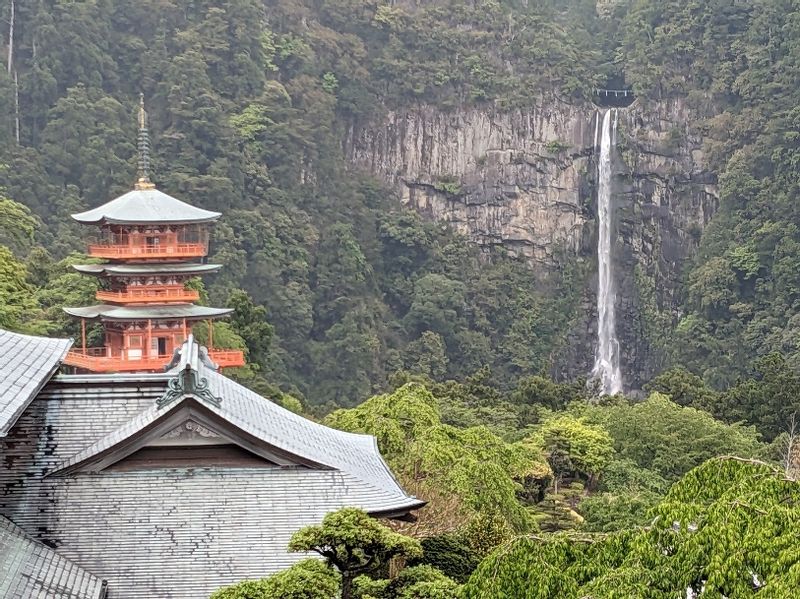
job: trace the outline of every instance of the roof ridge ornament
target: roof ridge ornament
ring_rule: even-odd
[[[188,395],[219,408],[222,402],[221,398],[216,396],[211,392],[208,381],[205,377],[201,377],[197,371],[192,368],[191,364],[186,363],[186,367],[179,371],[178,375],[168,381],[167,391],[155,402],[158,410]]]
[[[144,104],[144,94],[140,93],[138,124],[139,125],[137,142],[138,154],[138,169],[137,180],[134,186],[135,190],[143,190],[154,189],[155,185],[149,180],[150,160],[150,147],[149,134],[147,124],[147,115]]]
[[[221,398],[214,395],[210,390],[208,380],[198,374],[201,364],[199,352],[199,345],[195,342],[193,334],[189,334],[179,351],[179,370],[177,376],[169,380],[167,391],[156,402],[157,408],[159,409],[187,395],[191,395],[216,407],[221,407]]]

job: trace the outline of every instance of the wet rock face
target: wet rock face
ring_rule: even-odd
[[[504,112],[485,109],[445,112],[425,106],[403,112],[390,112],[382,122],[350,129],[344,147],[351,164],[372,172],[397,188],[401,201],[433,219],[446,222],[481,246],[501,245],[514,254],[526,257],[536,269],[548,270],[566,255],[596,261],[596,178],[595,133],[596,107],[590,104],[549,100],[536,103],[526,110]],[[619,112],[618,157],[616,167],[617,215],[615,273],[617,284],[617,318],[626,386],[634,389],[658,370],[662,358],[653,318],[667,318],[671,324],[678,315],[680,279],[686,260],[696,247],[700,234],[717,206],[716,180],[703,166],[702,139],[691,131],[692,116],[681,101],[647,104],[638,102]],[[593,301],[583,301],[584,309],[553,372],[560,377],[584,376],[590,369],[593,359],[596,308]],[[586,298],[592,298],[596,290],[596,275],[586,282]]]
[[[436,219],[448,222],[456,229],[482,245],[502,244],[510,251],[542,264],[547,263],[555,246],[561,244],[576,253],[579,249],[583,225],[590,215],[584,214],[582,196],[591,192],[583,179],[590,162],[593,131],[591,119],[585,119],[577,106],[558,104],[519,112],[489,112],[474,110],[447,113],[428,108],[401,113],[390,113],[383,123],[351,132],[347,147],[349,160],[392,183],[398,188],[403,202]]]
[[[680,317],[682,275],[687,262],[697,248],[702,232],[719,205],[716,176],[705,169],[702,150],[703,140],[692,128],[696,120],[681,100],[664,103],[647,105],[634,104],[620,119],[619,154],[617,184],[617,233],[616,276],[618,283],[617,312],[618,333],[622,343],[623,366],[629,388],[638,389],[662,369],[663,362],[663,345],[668,331]]]

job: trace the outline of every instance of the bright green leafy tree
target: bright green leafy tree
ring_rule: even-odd
[[[325,423],[339,429],[376,435],[380,450],[396,473],[414,489],[419,488],[418,495],[425,497],[427,492],[453,494],[470,510],[477,512],[499,512],[515,529],[524,530],[533,526],[532,516],[519,500],[518,494],[524,494],[525,485],[549,479],[550,471],[537,446],[527,443],[507,443],[483,426],[462,429],[442,424],[436,398],[423,386],[417,383],[408,383],[391,394],[375,396],[356,408],[337,411],[328,416]],[[449,514],[441,513],[444,520]]]
[[[653,511],[654,520],[649,528],[602,535],[575,533],[521,538],[496,551],[480,565],[462,591],[462,599],[489,599],[513,597],[520,599],[559,599],[637,597],[644,599],[666,599],[684,595],[688,588],[707,597],[750,597],[787,598],[793,596],[800,583],[800,556],[797,552],[800,484],[785,477],[783,472],[763,463],[731,458],[710,460],[684,476]]]

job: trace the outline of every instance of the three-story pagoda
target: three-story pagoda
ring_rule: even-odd
[[[99,226],[102,236],[88,247],[89,255],[107,261],[101,264],[75,265],[77,271],[102,278],[102,288],[96,295],[99,305],[63,309],[67,314],[81,319],[82,347],[71,351],[63,363],[90,372],[136,372],[161,371],[171,361],[174,352],[187,338],[194,323],[203,320],[209,321],[209,356],[219,367],[244,366],[243,352],[213,349],[212,320],[228,315],[232,310],[195,305],[199,293],[185,285],[190,278],[218,270],[221,266],[202,262],[208,253],[209,228],[222,214],[191,206],[158,190],[149,178],[149,142],[143,100],[139,102],[139,174],[133,190],[97,208],[71,216],[79,223]],[[104,330],[104,346],[90,348],[86,346],[86,321],[100,321]]]

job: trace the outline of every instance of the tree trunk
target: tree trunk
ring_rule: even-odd
[[[342,572],[342,592],[341,599],[352,599],[352,580],[351,573],[347,572]]]
[[[800,427],[797,422],[796,414],[793,414],[790,419],[788,434],[786,441],[783,461],[786,477],[791,480],[800,480]]]
[[[15,23],[15,0],[10,0],[10,8],[9,31],[8,49],[7,66],[7,72],[9,76],[12,74],[13,60],[14,27]]]
[[[19,87],[17,70],[14,68],[14,94],[15,116],[15,137],[17,145],[21,144],[20,143],[20,125],[19,102]]]

